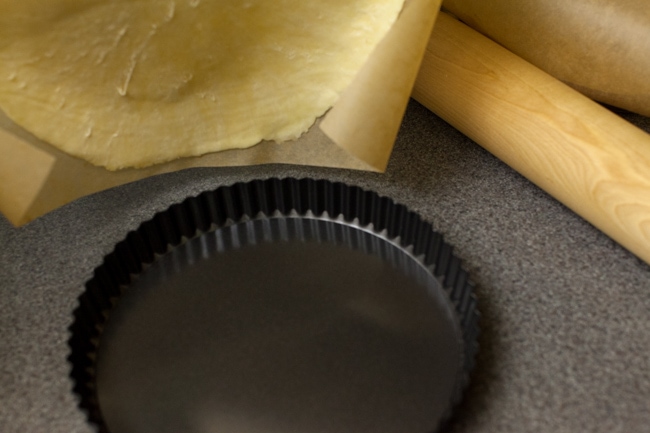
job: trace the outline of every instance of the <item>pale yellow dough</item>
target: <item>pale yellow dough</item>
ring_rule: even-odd
[[[139,0],[1,0],[0,5],[0,108],[13,120],[42,139],[68,153],[112,170],[128,167],[142,167],[182,157],[235,148],[245,148],[264,140],[282,141],[297,138],[331,107],[396,19],[404,0]]]

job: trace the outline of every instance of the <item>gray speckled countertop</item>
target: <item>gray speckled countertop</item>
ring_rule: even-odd
[[[410,104],[389,168],[385,174],[291,166],[266,166],[220,169],[194,169],[155,177],[80,199],[17,230],[0,218],[0,432],[90,432],[72,394],[67,361],[68,330],[77,298],[94,268],[125,234],[155,213],[191,195],[237,181],[270,176],[313,176],[356,184],[387,195],[420,213],[452,244],[476,283],[482,318],[481,349],[472,382],[451,428],[458,432],[650,432],[650,267],[417,103]],[[628,114],[627,118],[650,132],[650,119]]]

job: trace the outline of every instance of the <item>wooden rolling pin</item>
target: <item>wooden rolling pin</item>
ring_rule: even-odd
[[[650,264],[650,135],[636,127],[445,13],[440,13],[432,34],[413,93],[414,98],[639,257]]]

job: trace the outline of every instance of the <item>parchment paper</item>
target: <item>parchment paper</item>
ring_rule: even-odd
[[[455,15],[471,27],[487,36],[534,65],[589,97],[598,101],[650,117],[650,3],[646,0],[485,0],[444,0],[443,8]]]
[[[208,154],[200,157],[186,158],[141,169],[128,169],[112,172],[68,155],[42,141],[11,121],[0,111],[0,210],[14,225],[21,225],[82,196],[158,174],[194,167],[239,166],[272,163],[299,164],[383,172],[387,164],[434,23],[442,0],[406,0],[400,16],[387,35],[380,43],[348,89],[342,95],[336,105],[305,134],[296,141],[282,143],[264,142],[248,149],[240,149]]]

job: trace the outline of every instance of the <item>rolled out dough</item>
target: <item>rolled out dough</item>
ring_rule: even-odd
[[[0,3],[0,107],[14,122],[67,153],[112,170],[128,167],[142,167],[182,157],[235,148],[245,148],[264,140],[284,141],[297,138],[333,105],[398,16],[404,0],[167,0],[49,0],[7,0]]]

